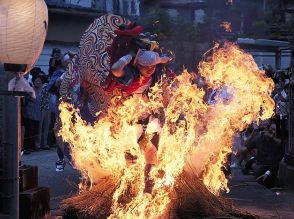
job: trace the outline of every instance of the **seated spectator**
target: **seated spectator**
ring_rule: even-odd
[[[256,157],[253,157],[247,162],[246,167],[248,169],[252,169],[255,174],[257,181],[262,184],[269,188],[274,187],[277,182],[277,175],[279,163],[283,157],[284,153],[284,146],[282,140],[276,137],[276,127],[275,123],[271,123],[269,127],[262,131],[260,131],[248,139],[245,146],[250,151],[256,148],[257,152]]]
[[[276,104],[275,113],[275,121],[277,129],[277,137],[281,138],[284,142],[287,142],[288,136],[288,125],[289,105],[289,100],[288,96],[289,88],[289,80],[288,80],[281,76],[279,79],[279,84],[275,87],[277,87],[273,99],[274,99]]]

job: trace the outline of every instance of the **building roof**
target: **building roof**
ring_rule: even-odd
[[[290,43],[286,41],[270,40],[266,39],[262,39],[244,38],[239,38],[238,37],[237,42],[242,48],[259,50],[262,51],[277,51],[281,49],[281,48],[285,48],[290,47]]]

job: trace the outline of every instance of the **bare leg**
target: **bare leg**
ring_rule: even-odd
[[[153,185],[154,187],[154,182],[150,177],[150,172],[151,170],[154,165],[155,164],[146,164],[144,171],[144,182],[145,184],[144,193],[148,193],[150,194],[152,193]]]
[[[145,186],[144,193],[152,193],[153,185],[154,187],[154,182],[152,178],[150,176],[151,168],[157,164],[157,150],[155,146],[149,142],[149,143],[146,148],[145,146],[144,152],[146,163],[146,165],[144,171],[144,178]]]
[[[54,130],[56,141],[57,150],[57,154],[59,158],[59,160],[63,160],[64,158],[64,144],[61,136],[58,136],[58,132],[60,127],[60,122],[59,118],[57,118],[54,126]]]

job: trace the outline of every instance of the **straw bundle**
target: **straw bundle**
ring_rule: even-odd
[[[191,218],[232,218],[255,219],[258,217],[233,209],[231,203],[224,199],[216,196],[209,192],[200,180],[194,175],[190,173],[184,172],[179,177],[172,196],[173,203],[171,203],[169,212],[167,213],[165,217],[170,218],[190,219]],[[89,219],[100,218],[106,218],[110,215],[112,196],[116,188],[117,182],[110,178],[106,178],[101,181],[89,191],[85,191],[77,195],[63,201],[63,207],[65,211],[65,215],[64,218],[72,218],[70,219],[79,218]],[[122,197],[121,201],[124,200],[127,202],[130,194],[126,194],[126,197]]]
[[[111,178],[105,178],[100,180],[98,185],[96,185],[90,190],[84,191],[74,196],[64,200],[62,203],[62,207],[65,212],[65,218],[89,218],[87,219],[106,218],[110,213],[113,193],[115,192],[117,183]]]
[[[232,208],[232,204],[227,200],[224,199],[224,198],[213,195],[195,175],[187,172],[183,172],[177,181],[177,185],[175,187],[176,203],[174,209],[178,218],[233,218],[254,219],[259,218],[245,212],[241,212],[237,210]]]

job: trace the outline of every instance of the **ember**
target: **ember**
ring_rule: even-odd
[[[184,170],[189,171],[191,166],[200,180],[212,194],[219,195],[222,190],[228,191],[227,181],[221,169],[226,160],[227,154],[231,152],[232,139],[237,132],[241,131],[254,121],[259,121],[269,118],[273,115],[274,103],[270,96],[274,86],[273,81],[265,77],[265,72],[259,70],[252,56],[244,52],[234,44],[226,43],[221,48],[217,45],[213,48],[211,57],[199,64],[199,73],[205,78],[207,86],[217,91],[216,97],[212,105],[204,102],[205,92],[192,83],[192,76],[185,70],[173,80],[166,85],[164,78],[152,88],[149,97],[150,101],[146,102],[138,96],[131,97],[124,101],[118,100],[113,101],[105,116],[101,118],[92,125],[88,124],[80,118],[78,110],[73,110],[68,103],[60,104],[62,127],[59,133],[70,145],[72,157],[75,165],[81,173],[84,179],[90,182],[90,188],[80,183],[81,194],[98,194],[88,192],[93,187],[99,190],[99,184],[104,185],[105,178],[111,179],[112,185],[107,194],[111,204],[106,215],[110,218],[166,218],[171,211],[175,213],[175,208],[179,195],[184,204],[182,194],[177,194],[176,185]],[[163,112],[164,118],[163,128],[156,126],[155,118],[151,119],[147,127],[147,134],[152,133],[155,128],[160,134],[160,140],[157,155],[157,164],[151,171],[151,177],[155,183],[151,194],[144,193],[144,175],[145,161],[143,153],[138,142],[141,130],[137,122],[146,113],[156,113]],[[126,161],[126,152],[137,158],[131,163]],[[95,199],[86,195],[82,199],[89,199],[88,205]],[[117,108],[117,101],[123,102]],[[98,200],[105,196],[96,196]],[[148,140],[144,146],[148,147]]]
[[[225,31],[228,32],[232,32],[232,30],[231,23],[229,22],[224,22],[220,25],[223,29],[224,28]]]

